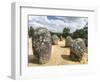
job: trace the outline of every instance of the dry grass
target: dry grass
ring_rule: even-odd
[[[61,41],[58,42],[58,45],[52,45],[52,52],[50,60],[49,59],[48,63],[44,64],[40,65],[42,64],[38,64],[38,62],[33,55],[32,50],[32,46],[31,37],[29,40],[29,53],[28,62],[28,66],[44,66],[57,65],[64,65],[77,64],[81,64],[81,62],[77,62],[73,61],[69,58],[70,53],[70,49],[68,48],[63,47],[65,46],[65,40]],[[85,52],[85,54],[86,54],[86,53]],[[86,61],[86,63],[87,63],[87,62]]]

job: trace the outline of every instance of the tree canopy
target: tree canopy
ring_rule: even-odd
[[[75,38],[79,38],[88,39],[88,23],[85,23],[87,24],[83,27],[85,28],[79,29],[78,29],[74,32],[72,33],[72,37]]]
[[[62,36],[65,38],[70,35],[70,28],[66,28],[66,26],[63,30],[63,32]]]

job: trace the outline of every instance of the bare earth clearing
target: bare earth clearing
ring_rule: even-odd
[[[29,48],[28,61],[28,66],[44,66],[57,65],[65,65],[78,64],[82,64],[80,62],[76,62],[71,60],[69,57],[70,53],[70,49],[63,46],[65,46],[65,40],[61,41],[59,41],[58,45],[52,45],[52,52],[50,60],[49,59],[48,63],[44,64],[38,64],[38,62],[33,55],[32,48],[32,42],[30,37],[29,42]]]

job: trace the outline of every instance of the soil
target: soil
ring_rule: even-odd
[[[70,65],[75,64],[73,65],[77,64],[81,64],[81,62],[76,62],[71,60],[69,56],[70,54],[70,48],[69,47],[65,47],[65,40],[61,41],[58,42],[58,45],[52,45],[52,51],[50,61],[49,59],[48,63],[44,64],[38,64],[38,62],[34,55],[33,56],[32,47],[32,41],[30,37],[29,39],[29,48],[28,61],[28,66],[48,66],[53,65],[51,66],[56,65]],[[88,62],[84,63],[87,64],[87,63]],[[86,52],[85,54],[87,54]]]

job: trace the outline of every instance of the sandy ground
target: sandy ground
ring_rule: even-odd
[[[68,48],[63,47],[65,46],[65,41],[63,40],[64,41],[59,41],[58,45],[52,45],[52,52],[50,60],[49,59],[48,63],[44,64],[40,65],[42,64],[38,64],[38,62],[33,55],[32,49],[32,45],[31,38],[29,40],[29,51],[28,62],[28,66],[43,66],[56,65],[63,65],[76,64],[82,64],[80,62],[76,62],[71,60],[69,57],[70,53],[70,49]]]

